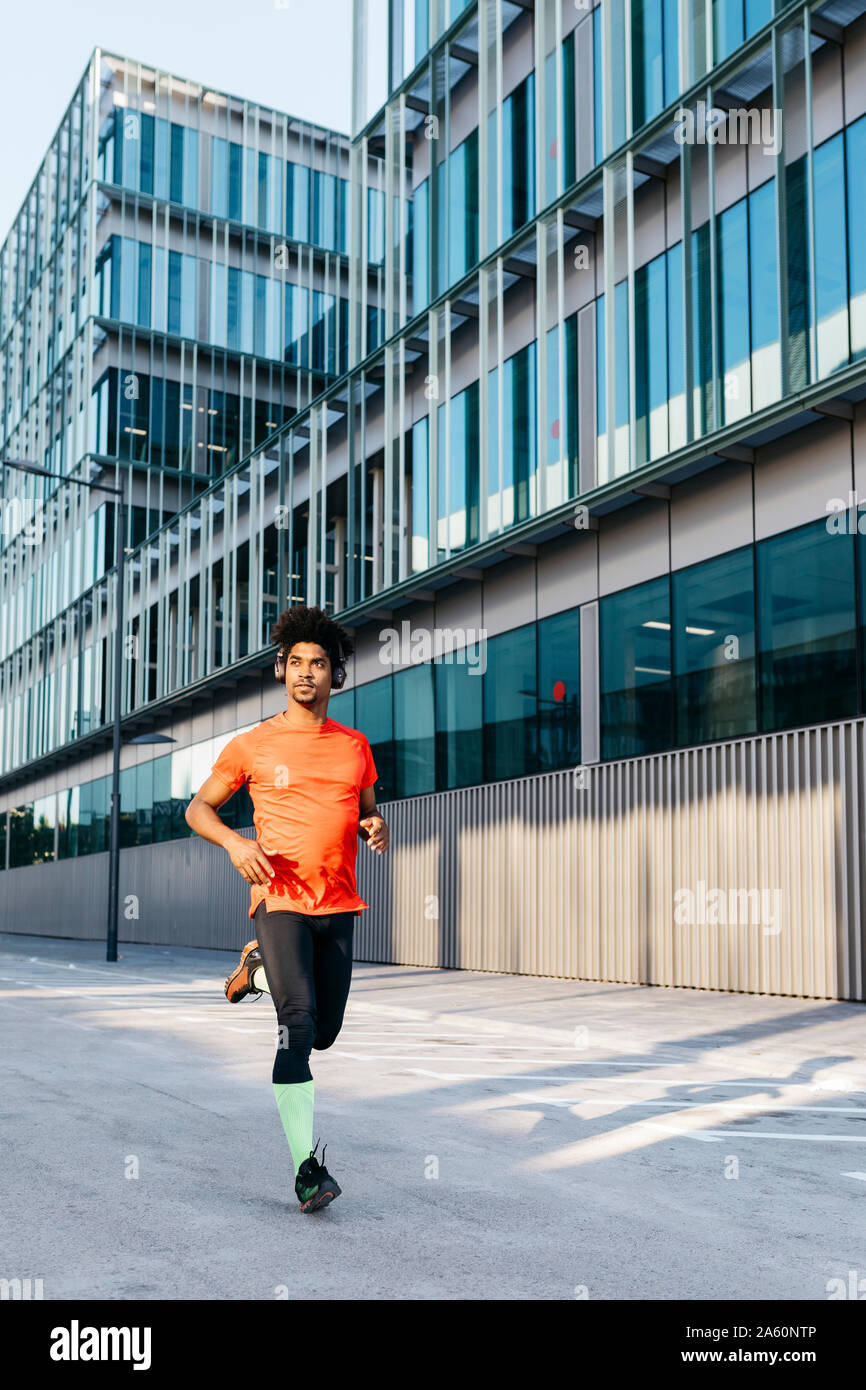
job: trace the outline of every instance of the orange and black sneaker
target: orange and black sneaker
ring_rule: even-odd
[[[225,981],[225,994],[231,1004],[237,1003],[250,994],[260,997],[261,992],[254,989],[252,982],[253,975],[263,964],[257,940],[253,940],[244,947],[238,965]]]
[[[319,1141],[317,1141],[316,1148],[300,1166],[295,1180],[295,1191],[302,1212],[312,1212],[329,1204],[333,1199],[341,1194],[341,1189],[334,1178],[329,1174],[323,1162],[319,1163],[315,1156]],[[322,1156],[324,1161],[326,1144]]]

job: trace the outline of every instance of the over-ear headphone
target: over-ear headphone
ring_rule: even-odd
[[[333,666],[331,688],[339,690],[343,687],[347,676],[342,648],[338,640],[337,646],[339,655],[337,663]],[[275,679],[281,683],[285,684],[287,655],[285,648],[281,648],[274,666]]]

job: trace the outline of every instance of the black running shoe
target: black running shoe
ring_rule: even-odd
[[[333,1199],[341,1194],[341,1189],[334,1178],[329,1174],[323,1163],[319,1163],[315,1156],[319,1141],[316,1142],[316,1148],[300,1166],[295,1183],[295,1190],[302,1212],[309,1212],[317,1210],[329,1204]],[[322,1156],[324,1161],[326,1144]]]

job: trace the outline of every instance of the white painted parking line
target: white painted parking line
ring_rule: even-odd
[[[563,1059],[563,1066],[579,1066],[635,1067],[645,1070],[666,1067],[681,1067],[684,1063],[662,1063],[651,1059],[641,1062],[623,1062],[600,1059],[589,1061],[567,1060]],[[392,1055],[347,1052],[340,1048],[334,1048],[340,1055],[366,1061],[396,1061],[413,1062],[426,1061],[430,1062],[450,1060],[441,1056],[412,1056],[396,1053]],[[525,1064],[550,1064],[556,1060],[548,1056],[531,1058],[523,1057],[513,1059],[506,1057],[483,1057],[473,1053],[472,1061],[478,1063],[488,1063],[505,1064],[512,1060]],[[443,1073],[443,1076],[452,1077],[455,1073]],[[461,1055],[466,1056],[466,1049],[461,1049]],[[707,1062],[708,1066],[721,1064]],[[455,1057],[453,1061],[458,1062],[460,1057]],[[425,1041],[419,1045],[428,1045]],[[702,1084],[706,1084],[705,1077]]]
[[[510,1074],[479,1072],[448,1072],[419,1068],[406,1068],[411,1072],[445,1080],[466,1079],[503,1080],[520,1080],[534,1082],[545,1081],[566,1083],[570,1080],[585,1082],[585,1078],[579,1077],[570,1078],[564,1073],[544,1075],[536,1073]],[[757,1086],[779,1086],[778,1078],[754,1077],[743,1081],[723,1080],[715,1081],[704,1076],[700,1078],[677,1078],[668,1083],[680,1086],[711,1086],[715,1089],[723,1087],[752,1089]],[[659,1085],[658,1078],[629,1076],[598,1077],[606,1084],[643,1085]],[[786,1085],[798,1086],[811,1084],[787,1080]],[[855,1094],[866,1094],[866,1092],[855,1092]],[[603,1061],[597,1065],[607,1065]],[[573,1062],[566,1065],[578,1065]],[[866,1115],[866,1106],[862,1111]]]
[[[509,1092],[505,1094],[523,1101],[560,1107],[572,1107],[590,1105],[650,1108],[687,1109],[716,1109],[723,1108],[733,1116],[743,1111],[763,1113],[770,1111],[785,1113],[793,1112],[811,1114],[859,1114],[866,1120],[866,1107],[844,1107],[791,1105],[781,1101],[751,1102],[731,1097],[715,1101],[707,1099],[695,1100],[626,1098],[621,1096],[613,1097],[597,1097],[589,1096],[566,1098],[556,1098],[520,1092]]]
[[[853,1172],[843,1172],[841,1176],[863,1181],[866,1181],[866,1172],[859,1172],[855,1171]]]
[[[833,1135],[775,1132],[755,1130],[735,1129],[737,1130],[701,1130],[702,1136],[716,1137],[731,1140],[734,1136],[738,1142],[741,1139],[768,1139],[798,1142],[838,1142],[842,1143],[853,1142],[866,1143],[866,1136]],[[674,1133],[681,1133],[685,1137],[694,1137],[694,1132],[670,1130]]]

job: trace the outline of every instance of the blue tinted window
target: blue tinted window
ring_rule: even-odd
[[[775,180],[770,180],[750,194],[748,201],[749,223],[749,262],[752,378],[752,409],[756,410],[779,398],[781,391],[776,240],[776,215]]]
[[[593,94],[594,120],[594,163],[599,164],[604,156],[603,104],[603,73],[601,20],[602,8],[600,4],[593,10],[593,73],[594,77]]]
[[[538,622],[538,726],[539,732],[538,755],[540,770],[549,770],[578,764],[580,760],[580,706],[579,689],[580,643],[579,609],[575,608]]]
[[[814,197],[818,376],[824,376],[849,362],[847,296],[847,249],[843,163],[843,136],[841,132],[815,149],[814,155]]]
[[[459,279],[478,261],[478,134],[476,128],[450,155],[447,162],[448,174],[448,260],[449,284]]]
[[[447,456],[445,404],[440,405],[438,424],[439,448],[438,466],[439,550],[459,550],[478,540],[479,474],[479,426],[478,409],[479,389],[477,381],[451,399],[450,438],[450,452]]]
[[[395,793],[392,697],[392,677],[388,676],[360,687],[356,691],[356,726],[367,738],[370,744],[379,779],[375,785],[377,799],[382,800],[393,797]]]
[[[664,577],[600,599],[600,690],[602,757],[608,759],[627,757],[653,752],[672,744],[671,661],[671,628],[668,578]]]
[[[713,0],[714,62],[718,63],[742,43],[745,37],[744,28],[744,13],[743,0]]]
[[[664,106],[663,15],[663,0],[631,0],[633,123],[635,129],[655,115]]]
[[[664,253],[635,271],[636,437],[636,460],[639,465],[668,452],[667,406],[668,396],[668,346],[670,339],[667,321],[668,288],[667,257]]]
[[[866,224],[866,181],[863,177],[863,171],[866,167],[866,117],[862,117],[846,129],[848,259],[852,358],[860,357],[866,353],[866,239],[863,235],[863,229]]]
[[[355,688],[331,694],[328,705],[328,717],[350,728],[356,728],[355,717]]]
[[[714,428],[713,399],[713,371],[709,223],[705,223],[692,233],[692,258],[690,291],[692,310],[693,338],[694,425],[695,436],[702,434]]]
[[[802,389],[811,377],[811,351],[809,339],[809,240],[807,222],[807,204],[806,161],[804,156],[785,167],[786,184],[788,339],[785,349],[787,356],[790,391]]]
[[[415,572],[426,569],[430,564],[429,551],[429,421],[426,415],[411,428],[411,540],[410,569]]]
[[[773,0],[745,0],[746,30],[746,37],[751,36],[771,20],[773,12]]]
[[[429,301],[428,264],[429,245],[428,224],[429,213],[428,180],[424,179],[414,190],[412,209],[412,232],[410,256],[410,262],[412,269],[412,291],[410,309],[411,315],[419,312]]]
[[[393,674],[394,724],[395,796],[410,796],[435,790],[435,729],[432,664],[424,664]]]
[[[668,105],[674,101],[680,92],[679,72],[679,45],[678,0],[662,0],[664,32],[664,106]]]
[[[440,658],[434,664],[435,688],[437,787],[441,789],[478,784],[484,780],[483,755],[483,714],[482,701],[483,679],[483,646],[480,653],[476,645],[468,653],[471,660],[457,662],[453,652],[451,662]]]
[[[677,741],[680,745],[703,743],[751,733],[756,731],[754,549],[750,546],[672,574],[673,650],[676,705]]]
[[[720,375],[723,423],[728,423],[749,412],[750,405],[748,271],[746,201],[742,200],[719,215],[717,230],[717,272]]]
[[[825,520],[763,541],[757,546],[759,661],[763,728],[768,730],[827,721],[852,715],[857,710],[856,627],[854,591],[854,537],[846,531],[847,514],[841,513],[839,531],[829,531]]]
[[[532,624],[486,640],[486,669],[483,680],[485,765],[485,779],[494,780],[523,776],[535,770],[537,755],[536,720],[537,702],[536,651],[536,626]]]
[[[308,167],[289,162],[286,167],[287,174],[286,185],[286,220],[287,234],[293,239],[304,242],[310,242],[310,171]]]
[[[506,240],[535,214],[535,175],[534,74],[530,74],[503,102],[502,118],[503,128],[503,236]],[[466,170],[464,177],[471,178],[474,167],[476,175],[473,187],[464,191],[467,205],[477,206],[477,144],[470,150],[468,140],[460,149],[467,147],[467,157],[473,156],[475,163]],[[477,240],[466,250],[466,260],[462,270],[455,270],[452,279],[463,273],[477,258]],[[552,166],[555,177],[556,162],[548,160]],[[556,196],[552,190],[547,199]]]
[[[414,0],[415,28],[415,37],[414,60],[417,65],[429,49],[429,21],[428,12],[429,0]]]

